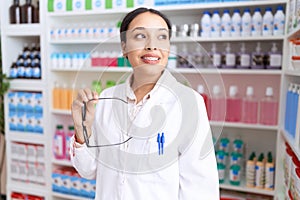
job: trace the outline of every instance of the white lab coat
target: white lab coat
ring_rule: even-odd
[[[129,101],[128,105],[116,100],[109,100],[99,101],[97,105],[93,130],[93,135],[90,139],[91,143],[98,141],[103,144],[121,142],[132,136],[134,137],[126,143],[118,146],[99,148],[89,148],[85,145],[75,148],[71,141],[71,160],[73,165],[82,177],[90,179],[96,179],[96,199],[103,200],[208,200],[219,200],[219,190],[218,173],[209,123],[203,99],[198,93],[176,81],[169,71],[165,70],[154,88],[139,104],[135,104],[131,99],[136,99],[130,87],[130,77],[127,82],[105,90],[101,93],[101,97],[118,97]],[[163,132],[165,136],[164,153],[158,156],[157,134]],[[155,106],[164,111],[153,109]],[[156,123],[155,128],[150,126]],[[129,121],[123,120],[127,118],[127,113]]]

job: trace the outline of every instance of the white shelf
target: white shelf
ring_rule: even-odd
[[[42,31],[41,30],[41,25],[39,24],[19,24],[17,25],[9,25],[3,30],[2,31],[8,36],[14,36],[18,37],[25,36],[40,36]]]
[[[231,42],[238,41],[236,42],[247,41],[266,41],[283,40],[284,38],[284,36],[261,36],[259,37],[211,37],[207,38],[201,37],[173,37],[171,38],[171,42],[176,42],[174,43],[181,42],[209,42],[207,43],[214,42]]]
[[[273,196],[275,195],[275,191],[273,190],[271,191],[262,189],[250,188],[246,187],[243,183],[243,181],[240,186],[237,186],[231,185],[228,183],[220,184],[220,188],[223,189],[237,191],[251,193],[256,194],[260,194],[264,195]]]
[[[53,109],[50,111],[54,114],[65,115],[71,115],[71,110],[63,110],[57,109]]]
[[[10,81],[10,89],[15,90],[33,91],[40,91],[44,89],[45,87],[45,85],[42,80],[35,80],[29,79],[31,80],[21,79],[14,79]]]
[[[45,144],[47,142],[44,134],[37,133],[25,132],[10,131],[6,133],[6,138],[11,141],[18,142],[23,142],[37,144]]]
[[[242,123],[226,122],[222,122],[210,121],[210,125],[213,126],[221,126],[235,128],[247,129],[251,129],[268,130],[276,131],[278,130],[278,126],[272,126],[257,124],[248,124]]]
[[[282,136],[283,136],[286,141],[290,146],[297,157],[299,160],[300,158],[300,146],[296,146],[298,145],[294,143],[296,142],[295,139],[291,138],[286,131],[282,130],[280,131]]]
[[[130,67],[104,67],[98,66],[100,67],[87,67],[79,69],[66,69],[56,68],[52,68],[52,71],[57,72],[114,72],[122,72],[120,73],[131,72],[132,70],[132,68]]]
[[[296,76],[300,76],[300,70],[285,70],[284,73],[285,75]]]
[[[46,186],[30,183],[24,183],[16,181],[10,180],[7,181],[9,182],[7,186],[11,191],[23,193],[39,196],[45,197],[46,195],[47,197],[47,191],[48,191]],[[10,178],[9,176],[8,178]]]
[[[263,0],[261,1],[256,1],[234,2],[225,2],[203,3],[194,4],[182,5],[178,5],[158,6],[154,6],[152,7],[156,9],[165,12],[166,14],[170,14],[170,12],[174,12],[178,13],[179,12],[190,13],[194,11],[199,14],[199,10],[212,9],[226,8],[255,6],[255,7],[271,5],[278,4],[284,4],[288,1],[284,0],[273,0],[271,1]],[[92,11],[76,12],[72,11],[60,12],[49,12],[46,14],[50,17],[61,17],[84,16],[89,16],[93,15],[97,16],[102,15],[124,15],[130,11],[134,9],[135,8],[128,8],[124,9],[118,9],[120,10],[112,9],[107,9],[100,12],[98,11]]]
[[[52,192],[52,195],[55,197],[63,198],[63,199],[78,200],[87,200],[92,198],[83,197],[72,195],[64,194],[56,192]]]
[[[52,161],[52,163],[57,165],[64,166],[70,166],[71,168],[72,164],[70,160],[67,160],[63,159],[65,160],[60,160],[53,158]]]
[[[52,40],[51,39],[50,44],[120,44],[120,39],[116,37],[115,38],[99,39],[66,39]]]

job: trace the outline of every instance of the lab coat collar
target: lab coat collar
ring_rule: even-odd
[[[146,95],[145,96],[142,101],[143,102],[147,99],[151,98],[161,85],[170,86],[171,86],[176,83],[178,83],[176,79],[173,77],[169,71],[170,70],[165,69],[157,82],[152,90]],[[132,90],[131,86],[133,79],[133,72],[127,79],[125,83],[126,85],[126,95],[129,100],[135,101],[136,99],[136,97],[133,90]]]

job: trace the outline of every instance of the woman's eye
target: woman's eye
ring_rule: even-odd
[[[158,38],[162,40],[165,40],[169,37],[166,35],[159,35],[159,37]]]
[[[135,38],[140,39],[146,38],[146,36],[144,34],[140,33],[138,34],[137,35],[136,33]]]

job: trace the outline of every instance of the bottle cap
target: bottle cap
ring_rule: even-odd
[[[238,90],[237,86],[233,85],[231,87],[230,85],[229,92],[229,96],[232,97],[237,95]]]
[[[265,95],[268,96],[273,96],[273,88],[272,87],[268,87],[267,86]]]
[[[204,89],[203,85],[199,84],[197,88],[198,93],[203,94],[204,93]]]
[[[254,90],[252,86],[248,86],[246,91],[246,95],[249,96],[253,96],[254,92]]]

